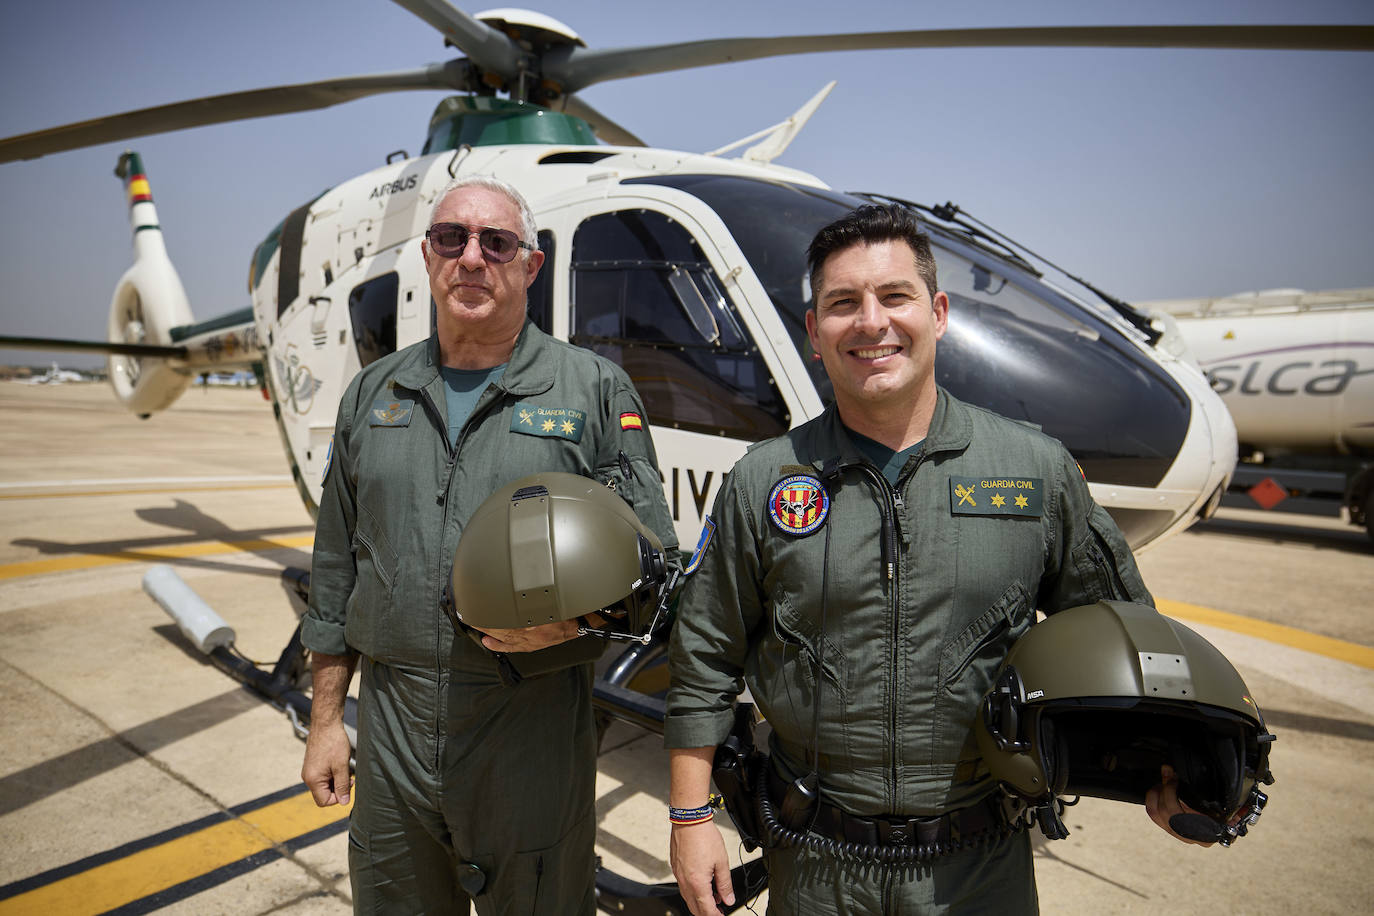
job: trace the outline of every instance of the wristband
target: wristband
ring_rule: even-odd
[[[722,795],[711,793],[706,804],[695,808],[685,808],[669,807],[669,821],[674,825],[689,825],[713,820],[714,810],[724,806],[724,801]]]

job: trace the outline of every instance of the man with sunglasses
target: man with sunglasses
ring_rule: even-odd
[[[486,913],[593,913],[595,735],[591,706],[592,666],[605,641],[578,635],[575,620],[521,629],[458,632],[443,609],[454,550],[469,517],[490,493],[511,481],[536,472],[563,471],[594,478],[615,489],[671,550],[677,547],[640,398],[622,369],[589,351],[552,339],[526,319],[526,292],[544,262],[530,208],[512,187],[489,177],[455,181],[437,197],[421,249],[435,308],[432,337],[371,363],[353,379],[341,401],[317,524],[310,605],[301,640],[313,652],[314,708],[302,776],[320,806],[350,801],[349,746],[342,724],[343,701],[353,669],[360,658],[356,798],[348,836],[354,910],[387,913]]]

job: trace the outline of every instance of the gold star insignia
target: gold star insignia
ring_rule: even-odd
[[[532,425],[532,413],[526,409],[522,409],[519,413],[521,423]]]
[[[555,425],[553,420],[549,419],[544,421],[542,425],[543,431],[552,431]]]
[[[1005,498],[999,493],[992,496],[991,501],[992,505],[999,508],[1005,506]]]
[[[1028,506],[1028,499],[1023,495],[1018,494],[1015,498],[1016,507],[1025,508]]]
[[[576,428],[574,423],[568,420],[564,420],[561,425],[562,432],[567,435],[572,435]]]

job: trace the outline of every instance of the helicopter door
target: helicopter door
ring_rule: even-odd
[[[627,371],[644,401],[660,460],[667,498],[684,547],[694,544],[706,511],[726,472],[750,443],[785,432],[792,416],[766,361],[701,242],[684,221],[656,210],[638,206],[590,215],[578,224],[571,243],[569,340],[614,360]]]

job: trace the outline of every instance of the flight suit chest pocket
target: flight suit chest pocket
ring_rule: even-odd
[[[1011,583],[991,606],[971,621],[943,648],[939,660],[934,760],[959,760],[968,756],[972,745],[970,732],[979,703],[992,684],[996,674],[1012,645],[1033,623],[1034,613],[1029,595],[1019,583]]]
[[[367,508],[359,505],[353,544],[356,577],[347,615],[350,645],[366,646],[375,651],[377,646],[376,639],[387,632],[386,618],[392,605],[396,578],[397,557],[382,527]],[[353,632],[359,627],[373,631],[369,633]]]
[[[822,629],[819,618],[800,613],[784,590],[778,589],[774,591],[772,621],[774,638],[781,644],[796,649],[799,661],[805,665],[804,676],[813,683],[817,662],[827,687],[838,689],[842,699],[848,687],[848,662],[844,654]]]

